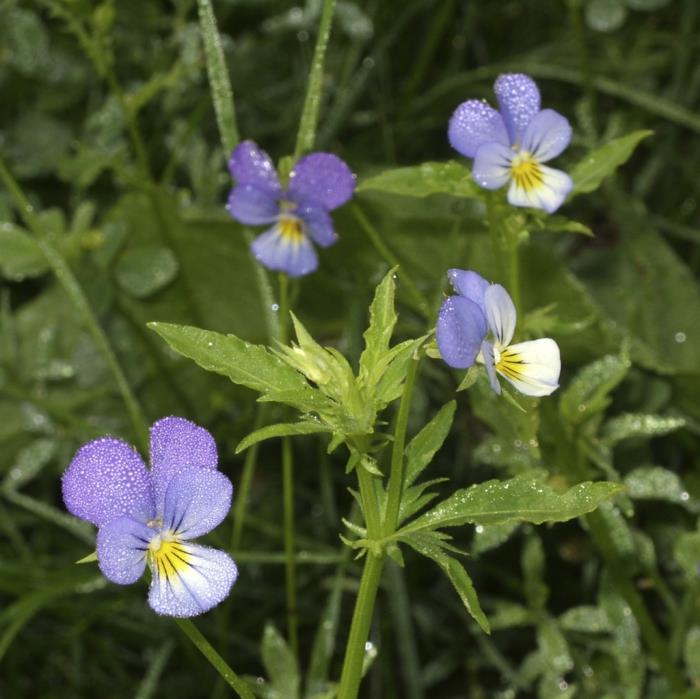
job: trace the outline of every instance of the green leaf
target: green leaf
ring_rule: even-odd
[[[545,522],[562,522],[592,511],[602,502],[624,489],[622,485],[609,482],[583,482],[560,494],[543,482],[529,478],[517,477],[509,480],[492,480],[458,491],[429,511],[407,525],[401,532],[411,532],[463,525],[467,523],[492,524],[513,521],[525,521],[537,524]]]
[[[303,410],[316,409],[319,404],[323,405],[322,396],[310,386],[302,376],[263,346],[247,343],[233,335],[226,335],[193,327],[154,322],[147,325],[164,339],[174,351],[193,360],[205,370],[224,375],[234,382],[260,392],[278,402],[283,402]]]
[[[570,608],[559,617],[559,623],[562,629],[572,631],[587,633],[601,633],[609,631],[611,627],[607,615],[600,607],[583,605]]]
[[[613,140],[590,153],[571,170],[570,174],[574,183],[572,196],[593,191],[599,187],[603,180],[612,175],[618,167],[625,163],[631,156],[638,144],[644,139],[653,134],[651,130],[638,130],[627,135]]]
[[[562,414],[573,424],[580,424],[606,409],[610,401],[609,394],[625,378],[630,366],[630,362],[625,356],[607,355],[583,368],[571,382],[560,398],[560,406]]]
[[[49,264],[39,246],[25,230],[9,222],[0,224],[0,272],[6,278],[12,281],[21,281],[26,278],[35,277],[45,273],[49,268]]]
[[[628,413],[611,418],[605,425],[603,431],[603,442],[609,445],[613,445],[626,439],[644,437],[649,438],[666,435],[685,426],[686,420],[681,417],[646,414],[638,414]]]
[[[420,165],[387,170],[375,176],[362,180],[357,187],[358,192],[370,190],[413,197],[423,197],[433,194],[448,194],[461,197],[480,198],[482,193],[472,178],[470,168],[454,161],[446,162],[427,162]]]
[[[77,564],[83,564],[97,562],[98,560],[97,552],[95,551],[80,559],[75,562]]]
[[[456,407],[456,401],[451,401],[440,409],[436,415],[421,430],[411,441],[405,449],[405,457],[406,461],[404,481],[405,488],[413,484],[420,474],[429,464],[446,439],[452,424]]]
[[[700,571],[698,567],[700,560],[700,531],[682,533],[674,543],[673,553],[676,560],[687,577],[691,581],[696,580]]]
[[[137,298],[146,298],[166,287],[176,277],[179,267],[177,259],[171,249],[163,246],[155,245],[142,245],[127,250],[119,259],[116,266],[115,273],[117,280],[124,291]]]
[[[683,654],[688,673],[691,679],[696,686],[700,680],[700,626],[692,626],[688,631],[685,640]]]
[[[264,631],[261,649],[262,661],[270,679],[271,684],[279,699],[298,699],[300,682],[299,673],[295,657],[284,639],[272,624],[267,624]]]
[[[543,580],[545,565],[544,549],[538,535],[531,530],[526,537],[521,559],[523,572],[525,597],[531,610],[538,612],[544,610],[549,594],[549,589]]]
[[[459,392],[466,390],[470,388],[475,384],[479,377],[479,375],[482,370],[478,366],[474,365],[467,370],[462,380],[456,390]]]
[[[389,345],[397,319],[394,306],[395,286],[395,269],[391,269],[377,287],[369,311],[370,317],[369,326],[363,335],[365,343],[365,348],[360,357],[359,364],[359,378],[362,384],[372,389],[383,373],[386,365],[384,359],[389,350]]]
[[[257,430],[246,436],[237,446],[235,452],[237,454],[262,441],[272,438],[285,436],[304,435],[331,431],[330,427],[318,421],[302,421],[295,423],[280,423],[267,426]]]
[[[498,547],[510,538],[518,528],[520,526],[518,522],[505,522],[507,523],[495,524],[486,526],[480,525],[475,527],[474,537],[472,541],[471,553],[475,556]]]
[[[677,474],[660,466],[644,466],[635,469],[625,476],[624,481],[629,496],[634,499],[647,500],[662,500],[679,504],[688,504],[690,497],[682,482]]]

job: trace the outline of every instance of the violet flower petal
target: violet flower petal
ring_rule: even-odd
[[[237,185],[252,185],[268,193],[274,197],[281,195],[282,191],[274,164],[267,153],[250,140],[242,141],[233,151],[229,161],[229,169]]]
[[[485,315],[484,298],[484,294],[490,283],[476,272],[469,270],[463,270],[454,268],[448,270],[448,277],[453,288],[457,293],[475,303],[481,308]]]
[[[275,221],[279,213],[279,205],[276,197],[268,191],[251,184],[238,184],[231,190],[226,207],[229,214],[236,220],[245,225],[255,225],[268,224]]]
[[[348,201],[353,195],[356,179],[348,166],[334,154],[321,152],[308,155],[299,160],[290,173],[288,191],[290,198],[300,203],[306,202],[330,210],[340,206]]]
[[[551,109],[546,109],[539,112],[528,125],[524,133],[522,145],[523,150],[532,154],[540,163],[549,161],[563,152],[568,146],[571,140],[572,130],[570,123],[564,116]]]
[[[222,472],[197,468],[178,473],[171,478],[165,494],[162,517],[164,530],[172,532],[176,537],[187,540],[201,536],[217,527],[226,516],[230,509],[233,489],[230,481]]]
[[[493,390],[497,395],[501,394],[502,390],[496,374],[494,363],[495,358],[493,345],[487,341],[483,341],[481,348],[481,352],[490,385]]]
[[[300,240],[291,240],[283,236],[276,225],[256,238],[251,245],[251,249],[256,259],[269,269],[284,272],[293,277],[299,277],[314,271],[318,265],[318,259],[312,244],[307,237],[303,236]]]
[[[436,337],[441,356],[448,365],[454,368],[463,369],[473,365],[487,331],[486,321],[483,313],[477,304],[461,296],[451,296],[444,301],[440,309],[436,326]]]
[[[155,532],[143,523],[135,520],[128,516],[121,516],[111,520],[99,528],[97,536],[97,552],[99,568],[104,575],[111,581],[117,584],[126,585],[136,582],[144,572],[149,544]]]
[[[540,110],[540,94],[537,85],[529,76],[522,74],[504,74],[499,76],[494,85],[494,89],[499,105],[500,111],[510,138],[511,145],[520,145],[527,126],[534,117]]]
[[[194,469],[216,470],[218,462],[216,444],[211,434],[205,429],[186,419],[172,416],[159,420],[152,425],[150,432],[150,447],[151,469],[157,513],[162,516],[164,497],[170,481],[175,475]]]
[[[448,127],[448,139],[452,147],[466,157],[473,158],[479,147],[486,143],[493,142],[509,146],[509,139],[502,116],[485,102],[481,100],[468,100],[458,106],[450,119]]]
[[[324,209],[308,205],[302,205],[294,212],[305,223],[305,231],[312,240],[323,248],[328,247],[336,242],[338,237],[334,229],[332,220],[328,212]]]
[[[180,559],[175,566],[154,566],[152,582],[149,591],[149,604],[158,614],[182,618],[195,616],[211,609],[225,599],[237,577],[237,568],[230,556],[222,551],[187,542],[178,545]]]
[[[474,181],[483,188],[491,190],[497,189],[505,185],[512,176],[511,164],[514,154],[512,149],[499,143],[491,142],[480,146],[476,152],[472,170]]]
[[[64,502],[69,512],[98,526],[122,515],[128,515],[144,523],[155,515],[154,498],[150,475],[139,454],[128,444],[122,440],[110,437],[104,437],[89,442],[78,450],[62,477],[62,489]]]

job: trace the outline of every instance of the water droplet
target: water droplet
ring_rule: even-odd
[[[278,312],[279,310],[279,304],[275,303],[274,302],[271,306],[271,310],[274,312]]]
[[[481,534],[484,532],[484,528],[483,525],[477,525],[475,529],[475,530],[477,534]]]
[[[567,690],[569,685],[568,684],[565,679],[561,679],[558,683],[559,688],[562,692]]]
[[[686,334],[683,332],[677,332],[674,337],[675,341],[680,344],[685,342],[687,338]]]
[[[680,499],[685,502],[686,501],[688,501],[690,497],[689,493],[685,491],[684,491],[680,493]]]
[[[370,652],[374,649],[374,645],[371,641],[367,641],[364,646],[365,652]]]
[[[308,32],[306,30],[302,30],[297,33],[297,38],[299,42],[305,42],[308,40],[309,36]]]

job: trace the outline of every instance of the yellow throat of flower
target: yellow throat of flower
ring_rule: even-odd
[[[278,229],[281,236],[285,241],[296,244],[301,243],[304,237],[302,221],[298,217],[291,215],[280,215],[278,219]]]
[[[535,158],[528,152],[523,151],[515,155],[511,164],[511,170],[513,179],[516,185],[527,193],[540,187],[544,183],[544,178],[541,166]]]
[[[179,572],[189,568],[191,557],[180,540],[167,532],[163,532],[151,540],[148,549],[148,562],[152,570],[157,573],[160,578],[169,580],[178,577]]]

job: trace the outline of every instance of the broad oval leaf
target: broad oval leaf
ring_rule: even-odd
[[[116,265],[115,273],[120,286],[128,293],[137,298],[146,298],[166,287],[177,275],[179,267],[177,259],[171,249],[163,246],[155,245],[142,245],[128,250],[121,256]]]
[[[49,268],[49,264],[40,247],[25,230],[11,223],[0,223],[0,273],[7,279],[14,281],[21,281],[26,278],[35,277],[45,273]]]

